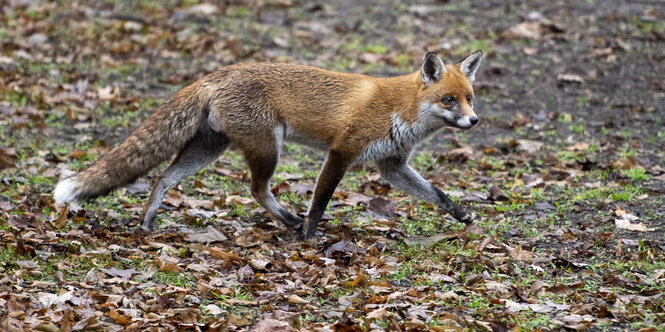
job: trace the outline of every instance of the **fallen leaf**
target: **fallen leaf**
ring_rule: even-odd
[[[554,210],[558,209],[553,205],[547,202],[538,202],[534,204],[536,209],[541,211],[550,210]]]
[[[493,201],[504,201],[508,200],[508,197],[495,185],[493,185],[490,189],[488,198]]]
[[[355,206],[361,204],[365,206],[369,205],[369,204],[372,199],[373,198],[362,194],[351,191],[339,191],[334,194],[340,201],[348,205]]]
[[[260,270],[267,270],[271,268],[272,264],[270,261],[257,259],[251,259],[249,263],[253,268]]]
[[[643,167],[637,159],[633,157],[621,157],[615,161],[612,165],[613,168],[626,170],[636,168],[642,169]]]
[[[294,304],[307,304],[310,302],[306,300],[297,295],[293,294],[288,297],[288,302]]]
[[[138,271],[133,268],[128,269],[124,270],[120,270],[114,267],[113,267],[109,269],[103,269],[105,268],[100,269],[100,270],[113,277],[119,277],[125,279],[131,279],[132,275],[137,274],[138,274]]]
[[[127,191],[128,192],[132,194],[145,193],[151,192],[150,191],[150,184],[146,182],[137,181],[125,187]]]
[[[656,228],[649,228],[643,223],[633,223],[628,219],[621,218],[617,218],[616,220],[615,218],[615,225],[617,228],[635,231],[647,232],[656,230],[654,229]]]
[[[203,230],[197,231],[189,233],[185,236],[185,240],[196,243],[203,243],[207,244],[211,243],[224,241],[229,240],[224,234],[220,232],[212,226],[208,226]]]
[[[278,196],[283,193],[286,193],[291,191],[291,186],[286,182],[282,182],[277,185],[271,188],[271,192],[275,195]]]
[[[529,291],[532,294],[530,295],[536,296],[543,290],[549,287],[550,287],[550,285],[540,280],[535,280],[532,284]]]
[[[528,304],[519,303],[511,300],[505,300],[504,304],[505,308],[508,312],[517,312],[525,310],[528,310]]]
[[[441,300],[445,302],[457,302],[460,296],[453,291],[448,291],[444,293],[436,291],[434,295],[435,295],[436,298]]]
[[[589,145],[590,144],[582,142],[578,142],[566,148],[569,151],[584,151],[588,149]]]
[[[98,88],[97,93],[98,91],[98,98],[101,100],[114,100],[118,98],[120,94],[120,88],[117,86],[105,86],[107,87]]]
[[[217,213],[216,211],[209,211],[193,208],[191,208],[187,210],[187,215],[193,217],[204,219],[210,219],[214,217]]]
[[[326,257],[331,257],[334,253],[339,252],[346,253],[363,254],[365,253],[365,249],[352,242],[346,240],[342,240],[332,245],[327,249],[326,249],[324,253]]]
[[[212,4],[208,3],[204,3],[196,5],[195,5],[187,9],[187,13],[193,15],[207,16],[211,16],[219,13],[219,8],[216,6]]]
[[[296,329],[292,328],[288,322],[284,322],[274,319],[263,319],[258,322],[254,327],[253,332],[284,332],[297,331]]]
[[[12,155],[8,154],[6,150],[4,149],[0,149],[0,171],[6,169],[15,167],[16,160],[15,159]]]
[[[367,313],[365,317],[368,319],[382,319],[392,317],[393,315],[388,309],[387,307],[384,307],[377,309]]]
[[[532,153],[540,149],[541,149],[544,144],[545,143],[537,141],[522,139],[516,141],[516,147],[517,151],[524,151],[530,153]]]
[[[295,193],[299,196],[305,196],[305,195],[313,193],[314,189],[314,184],[310,183],[298,183],[291,186],[291,189],[295,191]]]
[[[186,267],[186,269],[198,272],[207,272],[211,270],[206,266],[201,264],[192,263],[194,264],[188,264]]]
[[[252,208],[254,205],[255,201],[251,198],[244,197],[236,195],[231,195],[226,197],[225,201],[225,205],[232,205],[239,204],[246,208]]]
[[[212,256],[225,261],[227,265],[236,264],[241,264],[245,262],[245,259],[241,257],[235,253],[227,251],[221,248],[215,247],[209,247],[208,250]]]
[[[193,208],[197,208],[199,207],[205,209],[212,209],[214,204],[213,201],[209,200],[201,199],[197,199],[188,197],[184,197],[183,199],[183,203],[186,207]]]
[[[447,152],[443,153],[443,156],[447,159],[453,162],[461,163],[465,162],[470,159],[473,153],[472,147],[468,146],[464,146],[462,147],[447,151]]]
[[[218,306],[214,304],[210,304],[205,306],[204,305],[204,309],[211,315],[216,316],[223,314],[225,311]]]
[[[447,238],[445,235],[439,234],[434,235],[425,237],[411,237],[403,239],[404,243],[409,246],[413,246],[418,245],[422,248],[426,248],[430,247],[443,240]]]
[[[41,292],[37,293],[37,297],[44,308],[48,309],[53,305],[64,303],[72,299],[73,297],[73,291],[69,291],[60,295],[51,293],[47,293]]]
[[[239,282],[247,283],[252,281],[256,279],[255,274],[253,270],[250,265],[246,265],[236,270],[236,271],[237,278]]]
[[[159,267],[160,271],[170,272],[171,271],[182,271],[182,268],[178,265],[179,261],[178,259],[167,255],[163,253],[162,255],[161,255],[156,259]]]
[[[112,319],[115,323],[120,324],[126,326],[130,324],[131,324],[132,318],[131,320],[131,316],[121,314],[120,311],[116,310],[112,310],[104,314],[104,315]]]
[[[374,198],[370,200],[369,205],[367,208],[368,210],[381,216],[386,218],[391,219],[396,215],[394,210],[397,205],[396,201],[383,198],[379,196]]]
[[[60,212],[56,221],[55,225],[57,229],[61,229],[62,228],[66,225],[67,221],[67,213],[68,211],[67,206],[64,206],[62,210]]]
[[[570,314],[565,316],[555,318],[553,321],[555,324],[562,325],[567,328],[575,330],[580,331],[588,329],[595,320],[593,316],[587,314],[587,315]]]
[[[533,252],[529,251],[526,251],[522,249],[522,245],[521,244],[509,251],[509,255],[511,259],[519,261],[530,261],[532,260],[534,256]]]
[[[38,264],[35,262],[31,260],[19,260],[21,261],[16,261],[16,263],[20,268],[28,270],[34,270],[39,268]]]

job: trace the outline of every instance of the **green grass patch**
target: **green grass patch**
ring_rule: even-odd
[[[614,201],[630,201],[634,199],[638,196],[642,194],[643,190],[641,188],[630,185],[626,185],[620,190],[615,190],[609,197]]]
[[[651,177],[650,175],[646,173],[644,169],[636,168],[632,168],[634,169],[624,170],[623,169],[622,174],[628,177],[633,180],[638,181],[648,181]]]
[[[197,279],[192,275],[187,273],[183,273],[175,271],[157,271],[153,276],[154,281],[162,284],[175,286],[184,288],[189,287],[196,285]]]

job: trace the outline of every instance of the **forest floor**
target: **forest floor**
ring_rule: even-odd
[[[665,331],[665,108],[665,3],[660,1],[498,1],[364,1],[236,0],[214,4],[188,1],[66,1],[0,0],[0,266],[0,327],[6,331],[141,330],[158,327],[174,330],[434,330],[523,330]],[[425,51],[436,50],[445,61],[453,64],[479,48],[486,53],[475,84],[478,125],[468,132],[445,128],[421,144],[410,164],[478,217],[468,228],[435,207],[388,186],[371,163],[355,167],[343,179],[319,228],[323,235],[316,241],[301,241],[294,233],[273,220],[250,197],[248,172],[238,151],[228,151],[214,163],[169,192],[158,218],[159,229],[149,234],[137,232],[138,217],[153,182],[165,165],[136,183],[96,200],[65,205],[55,203],[51,194],[59,178],[86,167],[120,141],[170,95],[219,66],[246,61],[290,62],[384,77],[418,71]],[[273,192],[292,212],[305,213],[325,153],[287,143],[273,182]]]

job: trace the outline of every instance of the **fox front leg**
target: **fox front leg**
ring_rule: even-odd
[[[408,161],[410,153],[405,156],[391,157],[378,161],[377,165],[383,178],[396,187],[406,192],[419,198],[435,204],[449,213],[456,219],[461,222],[469,224],[473,220],[473,216],[456,204],[441,190],[426,180],[418,173],[408,165]]]
[[[343,177],[347,168],[354,159],[347,154],[337,152],[333,150],[329,152],[327,159],[317,180],[312,200],[307,217],[303,225],[303,237],[306,239],[313,237],[319,222],[333,194],[335,189]]]

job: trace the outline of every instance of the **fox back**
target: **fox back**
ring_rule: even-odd
[[[252,174],[251,193],[260,205],[288,226],[302,231],[305,237],[312,236],[327,204],[347,168],[354,163],[375,160],[383,176],[396,186],[419,197],[436,203],[459,220],[467,221],[471,218],[439,190],[425,181],[407,165],[414,144],[428,135],[445,126],[469,129],[479,121],[472,108],[474,96],[472,86],[482,53],[477,51],[456,65],[447,65],[433,52],[426,55],[420,70],[411,74],[388,78],[375,78],[359,74],[339,73],[311,67],[291,64],[249,63],[223,67],[195,82],[164,103],[125,140],[88,168],[60,182],[55,189],[55,200],[62,202],[98,196],[129,183],[172,156],[177,155],[171,165],[158,179],[141,216],[144,229],[152,229],[154,217],[166,192],[183,178],[193,174],[214,160],[231,144],[243,153]],[[306,220],[291,214],[278,203],[270,191],[269,181],[274,172],[284,141],[295,141],[327,150],[328,156],[319,177]]]

